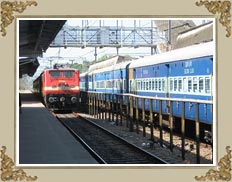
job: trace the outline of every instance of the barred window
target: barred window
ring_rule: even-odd
[[[146,90],[150,89],[149,88],[149,85],[147,84],[149,84],[147,79],[146,82]]]
[[[162,82],[162,91],[165,91],[165,79],[163,77]]]
[[[137,90],[141,90],[141,81],[139,80],[137,80]]]
[[[189,77],[188,80],[188,92],[192,92],[192,77]]]
[[[158,90],[161,91],[162,87],[162,83],[160,78],[158,81]]]
[[[153,78],[152,80],[152,90],[156,89],[155,88],[155,82]]]
[[[124,84],[123,88],[124,90],[128,88],[126,86],[126,81],[127,80],[123,79],[123,86]]]
[[[149,86],[148,90],[151,90],[151,80],[149,80]]]
[[[199,93],[203,93],[204,91],[204,81],[203,77],[199,77]]]
[[[158,88],[158,81],[159,80],[155,79],[155,89],[157,92]]]
[[[211,78],[207,77],[205,79],[205,93],[210,93],[210,79]]]
[[[177,90],[177,86],[178,82],[177,83],[177,78],[174,78],[174,89],[175,93]]]
[[[193,77],[193,92],[196,93],[198,92],[198,84],[197,77]]]
[[[182,78],[179,78],[178,81],[178,91],[181,92],[182,92]]]
[[[170,78],[170,92],[174,91],[173,90],[173,78]]]
[[[184,77],[183,80],[183,90],[184,92],[188,92],[188,81],[186,77]]]

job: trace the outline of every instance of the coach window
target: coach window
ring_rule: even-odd
[[[158,81],[158,90],[161,91],[162,87],[161,83],[162,84],[161,79],[160,78]]]
[[[110,88],[113,88],[114,86],[114,81],[112,79],[110,82]]]
[[[123,86],[122,84],[123,90],[127,89],[126,88],[126,82],[124,78],[122,81]]]
[[[152,80],[152,90],[156,89],[155,88],[155,82],[153,78]]]
[[[149,81],[149,90],[151,90],[151,78]]]
[[[108,79],[106,83],[106,88],[110,88],[110,81]]]
[[[197,77],[193,77],[193,92],[196,93],[197,93],[198,89],[198,84]]]
[[[120,80],[117,80],[116,83],[116,87],[119,91],[120,89]]]
[[[50,77],[53,78],[59,78],[60,76],[60,71],[50,71],[49,74],[50,72]]]
[[[72,71],[64,71],[63,74],[64,78],[70,78],[74,77],[74,72]]]
[[[165,89],[165,80],[166,79],[162,78],[162,91],[166,90]]]
[[[184,77],[183,80],[183,92],[188,92],[188,81],[186,77]]]
[[[130,80],[129,83],[129,90],[132,91],[132,80]]]
[[[141,80],[137,80],[137,90],[141,90]]]
[[[173,90],[173,78],[170,78],[170,92],[174,91]]]
[[[181,92],[182,92],[182,78],[178,78],[178,91]]]
[[[207,77],[205,79],[205,92],[209,94],[210,92],[210,79],[211,78]]]
[[[121,88],[120,80],[117,80],[117,89],[120,90]]]
[[[150,89],[149,88],[149,82],[150,81],[146,80],[146,90]]]
[[[174,92],[178,91],[177,90],[177,86],[178,82],[177,83],[177,78],[174,78]]]
[[[158,89],[158,81],[159,80],[155,79],[155,91],[159,90]]]
[[[204,91],[204,81],[203,77],[199,77],[199,93],[203,93]]]
[[[192,77],[189,77],[188,80],[188,92],[192,92]]]

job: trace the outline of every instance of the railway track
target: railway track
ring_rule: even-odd
[[[166,164],[167,162],[144,150],[132,144],[128,143],[128,142],[94,123],[74,113],[70,114],[54,114],[61,122],[78,140],[82,142],[85,147],[86,147],[99,163],[104,164]]]

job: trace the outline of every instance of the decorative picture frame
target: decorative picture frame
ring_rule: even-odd
[[[1,1],[1,27],[2,39],[7,36],[7,29],[9,26],[13,26],[13,22],[15,18],[14,12],[22,13],[30,6],[37,6],[40,2],[32,1],[28,1],[24,2],[20,1],[16,1],[12,2],[8,1]],[[231,1],[199,1],[201,2],[196,2],[196,6],[205,6],[209,12],[214,14],[218,14],[218,18],[219,24],[218,26],[223,26],[226,30],[226,36],[229,40],[231,36],[231,19],[230,21],[231,13],[230,15],[231,9]],[[226,155],[220,159],[217,166],[213,169],[209,169],[207,173],[203,176],[196,176],[201,174],[195,174],[195,179],[195,180],[200,181],[211,180],[220,180],[229,181],[231,178],[231,150],[229,146],[226,146]],[[15,169],[14,162],[7,154],[6,156],[6,151],[7,147],[3,146],[1,150],[1,178],[3,181],[10,180],[16,181],[17,180],[23,180],[34,181],[38,179],[37,176],[33,177],[29,176],[25,173],[23,169]]]

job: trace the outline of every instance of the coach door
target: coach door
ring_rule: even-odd
[[[120,94],[124,93],[123,92],[123,72],[120,68],[120,77],[119,84]]]
[[[164,77],[164,87],[165,97],[168,98],[170,97],[170,85],[169,74],[171,71],[170,64],[166,64],[165,63],[166,67],[165,71],[166,73]]]

